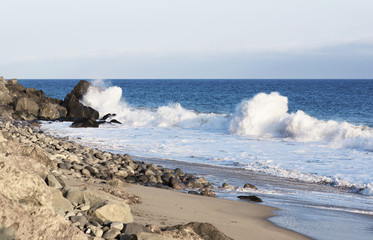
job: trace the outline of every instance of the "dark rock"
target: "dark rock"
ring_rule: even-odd
[[[63,104],[66,108],[68,112],[67,117],[75,118],[73,117],[92,119],[98,119],[99,115],[97,111],[90,107],[88,107],[84,105],[80,102],[83,98],[83,96],[87,93],[88,89],[91,85],[89,82],[82,80],[75,86],[71,93],[67,94],[64,100]]]
[[[173,188],[173,189],[182,190],[186,189],[186,188],[185,184],[180,181],[180,180],[175,177],[171,177],[173,178],[170,178],[169,182],[169,186]]]
[[[93,156],[98,159],[100,160],[104,160],[104,157],[102,153],[98,151],[99,152],[94,153],[94,155]]]
[[[255,186],[249,183],[246,183],[244,186],[244,188],[249,188],[257,190],[259,189]]]
[[[196,191],[188,191],[188,194],[197,195],[201,195]]]
[[[110,229],[106,231],[105,231],[102,237],[105,239],[114,239],[120,234],[120,230],[116,229]]]
[[[138,239],[137,235],[133,234],[129,235],[130,234],[124,234],[122,235],[121,235],[119,240],[138,240]]]
[[[183,176],[184,175],[183,171],[179,168],[177,168],[174,170],[174,174],[177,176]]]
[[[114,119],[110,121],[110,123],[119,124],[123,124],[115,119]]]
[[[148,176],[142,175],[141,175],[137,177],[137,181],[141,183],[147,183],[149,181],[147,177]]]
[[[109,118],[114,117],[117,115],[115,114],[111,114],[109,113],[105,115],[99,120],[105,121]]]
[[[136,177],[132,176],[129,176],[124,179],[129,183],[136,183]]]
[[[184,225],[177,225],[175,226],[162,228],[162,231],[175,231],[175,229],[180,231],[181,232],[190,232],[192,231],[200,236],[201,239],[208,240],[232,240],[234,239],[230,238],[223,233],[214,226],[212,225],[213,224],[205,223],[192,222]]]
[[[88,89],[91,85],[88,81],[82,80],[74,87],[74,88],[70,93],[66,95],[65,100],[70,98],[74,95],[77,100],[82,100],[84,95],[87,93]]]
[[[148,228],[141,224],[134,222],[126,224],[125,223],[124,229],[123,227],[122,233],[130,235],[135,234],[139,234],[143,232],[150,232],[150,230]]]
[[[99,115],[99,113],[97,111],[90,107],[83,105],[74,95],[67,99],[65,97],[64,105],[66,108],[68,112],[67,117],[68,117],[75,118],[73,117],[79,118],[94,119],[98,119]]]
[[[226,188],[224,189],[230,188],[230,185],[227,183],[223,183],[222,186],[222,188]]]
[[[85,169],[87,169],[92,176],[95,176],[98,172],[98,170],[90,166],[86,166]]]
[[[263,202],[262,199],[259,198],[259,197],[252,195],[248,196],[238,196],[237,198],[241,199],[242,200],[246,200],[256,202]]]
[[[82,216],[74,216],[70,217],[70,220],[72,223],[79,222],[79,224],[82,228],[83,227],[88,224],[88,221],[86,217]]]
[[[94,119],[90,119],[84,118],[85,119],[81,119],[74,121],[70,127],[75,128],[98,128],[99,126],[99,124]]]
[[[195,180],[190,180],[186,182],[186,186],[189,188],[194,188],[192,189],[201,188],[203,186],[200,182],[196,182]]]
[[[24,93],[26,92],[26,88],[14,81],[18,81],[15,79],[11,79],[13,80],[9,80],[6,86],[7,86],[7,87],[11,92],[15,92],[15,93],[17,92]]]
[[[210,197],[216,197],[216,194],[212,191],[208,189],[204,188],[205,189],[201,189],[200,195]]]
[[[64,163],[58,163],[58,168],[67,170],[71,169]]]
[[[172,189],[170,187],[163,184],[158,183],[154,186],[157,188],[164,189]]]

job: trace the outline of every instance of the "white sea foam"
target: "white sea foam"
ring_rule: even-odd
[[[339,123],[335,121],[324,121],[314,118],[299,110],[295,113],[288,113],[288,101],[286,97],[280,95],[279,93],[274,92],[269,94],[261,93],[256,95],[253,99],[244,101],[237,107],[236,112],[230,123],[230,132],[235,134],[258,137],[273,138],[273,137],[304,142],[325,142],[334,147],[343,147],[360,149],[368,151],[373,151],[373,129],[362,126],[358,126],[345,122]]]
[[[114,113],[118,116],[114,117],[127,126],[138,126],[171,127],[192,128],[215,129],[220,129],[225,128],[226,120],[225,116],[212,113],[208,114],[204,113],[198,113],[194,111],[185,109],[178,103],[173,103],[166,106],[162,106],[156,109],[137,109],[130,106],[122,99],[122,89],[115,86],[103,89],[102,87],[94,85],[88,89],[87,93],[83,99],[83,103],[99,111],[101,117],[102,116],[108,113]]]
[[[373,177],[367,169],[373,169],[372,153],[373,149],[373,130],[367,127],[354,125],[346,122],[324,121],[312,117],[300,110],[294,113],[288,113],[288,98],[275,92],[269,94],[260,93],[249,100],[245,100],[237,106],[235,113],[231,115],[226,115],[210,113],[200,113],[183,108],[180,104],[175,103],[153,109],[139,109],[131,106],[123,100],[122,89],[114,86],[106,86],[102,82],[98,82],[98,86],[90,87],[83,100],[84,104],[88,105],[99,111],[101,116],[108,113],[117,113],[116,119],[124,123],[119,126],[102,126],[100,134],[96,129],[93,134],[86,130],[81,130],[78,136],[93,144],[97,144],[104,148],[115,150],[127,149],[140,156],[178,159],[179,160],[221,165],[244,166],[248,169],[288,178],[292,178],[312,182],[321,182],[354,188],[363,195],[373,196]],[[126,138],[121,137],[125,131]],[[75,133],[69,132],[70,137]]]
[[[105,86],[101,81],[94,83],[100,86],[90,87],[86,95],[84,96],[83,103],[99,111],[101,116],[108,113],[117,113],[116,119],[128,126],[134,126],[173,127],[217,130],[247,136],[261,138],[280,138],[291,141],[310,142],[324,142],[333,147],[361,149],[367,151],[373,151],[373,129],[362,126],[358,126],[345,122],[340,123],[332,120],[328,121],[322,121],[308,115],[299,109],[296,113],[288,113],[288,99],[276,92],[268,94],[260,93],[249,100],[244,100],[237,108],[233,116],[210,113],[198,113],[192,110],[188,110],[182,107],[179,103],[175,103],[153,109],[137,109],[130,106],[122,99],[122,89],[116,86],[101,88]]]

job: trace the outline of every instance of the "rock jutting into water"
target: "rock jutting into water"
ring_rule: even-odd
[[[0,187],[0,213],[3,217],[0,221],[0,237],[5,239],[10,238],[24,239],[29,238],[36,239],[42,236],[46,239],[162,239],[230,239],[210,224],[202,223],[192,223],[161,229],[153,225],[145,226],[134,221],[130,205],[141,202],[140,198],[125,191],[122,184],[129,182],[150,186],[180,190],[193,189],[197,194],[215,197],[211,184],[206,179],[185,173],[179,168],[171,169],[140,161],[133,160],[128,154],[122,155],[82,146],[65,138],[57,138],[41,132],[38,121],[14,121],[18,120],[27,120],[44,119],[48,115],[50,120],[58,115],[71,117],[71,108],[65,112],[57,109],[64,109],[61,101],[46,98],[43,92],[24,88],[14,80],[6,81],[0,78],[0,114]],[[88,116],[85,108],[79,105],[83,110],[82,115],[93,121],[97,115],[93,110]],[[40,114],[44,106],[54,103],[56,107],[44,112],[44,118]],[[75,96],[79,97],[82,92],[74,88],[69,100]],[[84,90],[86,85],[84,81],[79,88]]]

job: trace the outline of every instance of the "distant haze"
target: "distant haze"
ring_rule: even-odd
[[[189,0],[185,1],[165,0],[140,0],[136,1],[116,0],[66,0],[62,1],[50,0],[5,0],[0,2],[0,74],[7,78],[15,77],[20,78],[369,78],[373,78],[373,0],[264,0],[260,1],[244,0]]]

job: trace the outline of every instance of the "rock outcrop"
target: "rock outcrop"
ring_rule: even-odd
[[[92,119],[94,120],[99,118],[99,114],[97,111],[90,107],[88,107],[82,104],[81,101],[91,85],[90,83],[84,80],[81,80],[74,88],[71,93],[67,94],[64,100],[63,105],[66,107],[67,111],[67,117],[71,118],[75,118]]]
[[[33,120],[37,119],[44,120],[55,120],[74,121],[79,119],[95,121],[99,117],[99,113],[95,110],[81,103],[84,95],[90,86],[90,83],[86,81],[80,81],[77,86],[73,89],[71,93],[67,94],[64,101],[47,97],[43,91],[32,88],[26,88],[18,83],[17,79],[6,80],[0,76],[0,114],[3,115],[4,111],[9,120]],[[85,127],[83,124],[77,127]]]

